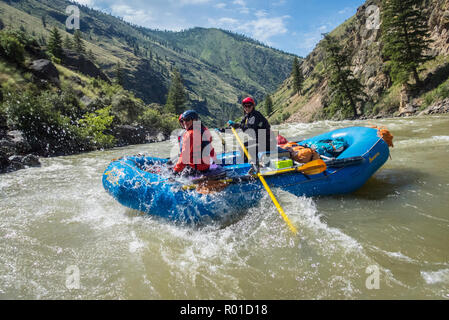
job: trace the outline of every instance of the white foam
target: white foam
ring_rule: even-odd
[[[403,140],[395,142],[395,146],[399,147],[403,146],[405,147],[419,145],[425,144],[431,146],[435,146],[436,143],[446,145],[449,140],[449,136],[434,136],[430,138],[419,139],[415,139]]]
[[[403,261],[412,263],[416,261],[409,257],[405,255],[400,252],[393,252],[383,251],[385,254],[392,258]]]
[[[129,244],[129,252],[131,253],[135,253],[145,247],[145,243],[137,237],[135,232],[133,231],[131,234],[132,239],[133,239]]]
[[[432,285],[442,283],[449,284],[449,269],[444,269],[434,272],[429,272],[421,271],[421,275],[427,284]]]
[[[437,140],[445,141],[449,141],[449,136],[435,136],[433,137],[432,138],[432,139]]]

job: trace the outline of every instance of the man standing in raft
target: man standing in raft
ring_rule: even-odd
[[[227,123],[232,127],[236,129],[238,128],[249,135],[251,140],[244,143],[253,159],[258,159],[257,154],[261,152],[266,152],[272,149],[277,150],[275,137],[271,130],[271,127],[268,121],[260,112],[256,110],[256,104],[253,98],[247,97],[242,102],[245,115],[240,124],[230,121]],[[248,161],[245,154],[245,162],[249,162]]]
[[[215,150],[212,146],[212,137],[209,130],[199,120],[199,116],[197,112],[193,110],[188,110],[182,114],[179,120],[181,121],[185,130],[186,130],[182,138],[182,145],[181,154],[173,170],[176,174],[193,175],[210,170],[210,166],[216,158]]]

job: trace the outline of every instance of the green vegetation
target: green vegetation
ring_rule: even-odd
[[[268,117],[273,111],[273,102],[270,95],[267,95],[265,99],[265,106],[264,104],[265,113]]]
[[[357,104],[363,101],[362,98],[364,96],[363,87],[358,79],[354,77],[353,73],[350,68],[351,66],[351,61],[349,53],[344,50],[339,44],[336,39],[328,34],[326,34],[323,43],[326,56],[325,61],[327,75],[329,79],[330,97],[330,102],[325,111],[331,117],[337,116],[339,118],[344,119],[352,117],[356,118],[358,116],[357,111]]]
[[[298,94],[302,94],[302,89],[304,81],[304,77],[300,68],[300,66],[299,61],[297,57],[295,57],[293,63],[292,71],[293,83],[294,92]]]
[[[106,148],[113,147],[116,141],[114,136],[105,134],[104,132],[109,129],[112,125],[114,118],[110,113],[111,107],[106,107],[98,110],[93,113],[88,113],[84,115],[82,119],[78,120],[79,129],[79,133],[81,137],[89,141],[93,144],[92,147],[101,148]]]
[[[431,91],[427,93],[423,96],[423,104],[421,109],[423,109],[431,105],[436,102],[444,99],[449,98],[449,80],[444,81],[446,82],[441,83],[438,87]]]
[[[384,46],[383,54],[390,59],[388,66],[393,80],[405,84],[409,79],[411,73],[417,85],[421,83],[418,72],[418,67],[431,58],[424,53],[429,47],[430,42],[429,37],[430,33],[427,24],[427,19],[423,13],[423,8],[424,4],[422,0],[383,0],[382,29],[382,39]]]
[[[73,47],[76,52],[81,54],[85,53],[85,46],[82,37],[81,32],[78,30],[76,30],[74,34],[73,41]]]
[[[59,31],[55,26],[50,34],[50,38],[48,44],[48,49],[50,53],[54,56],[58,58],[62,58],[63,52],[62,43],[62,39],[61,35]]]
[[[0,121],[2,126],[6,125],[9,130],[15,129],[22,131],[34,152],[43,155],[60,155],[113,147],[117,141],[114,133],[119,126],[130,125],[141,128],[152,135],[161,132],[167,135],[178,126],[176,114],[161,114],[160,109],[149,106],[118,84],[88,77],[67,68],[60,64],[56,64],[60,79],[58,86],[42,82],[31,75],[31,71],[27,69],[28,62],[36,59],[35,54],[41,56],[57,54],[61,48],[60,31],[54,28],[51,33],[48,48],[41,47],[36,38],[27,36],[21,31],[8,29],[0,31],[0,77],[1,81],[0,100]],[[29,52],[26,48],[31,48]]]
[[[2,31],[0,34],[0,55],[3,56],[10,61],[15,63],[22,64],[25,58],[24,55],[25,52],[24,47],[24,40],[21,34],[17,32]]]
[[[171,84],[168,95],[166,106],[166,111],[169,113],[181,114],[185,110],[184,106],[187,101],[184,87],[182,78],[178,70],[175,69],[173,75]]]

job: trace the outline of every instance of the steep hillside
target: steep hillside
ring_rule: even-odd
[[[358,9],[356,14],[333,31],[331,35],[336,37],[341,45],[352,50],[352,69],[356,77],[361,80],[369,100],[360,111],[366,116],[411,114],[449,96],[449,86],[446,82],[449,75],[449,32],[449,0],[431,0],[425,1],[426,6],[425,11],[431,33],[431,37],[434,41],[429,53],[434,59],[426,63],[420,72],[421,79],[425,79],[422,91],[401,105],[401,86],[394,85],[385,69],[385,63],[382,54],[381,29],[367,28],[368,8],[373,5],[381,7],[382,0],[369,0]],[[275,112],[271,116],[272,121],[280,122],[284,121],[293,122],[309,122],[323,117],[322,110],[326,102],[328,91],[327,77],[324,72],[324,58],[323,45],[321,41],[314,50],[303,62],[302,69],[306,78],[303,95],[294,94],[292,87],[292,78],[288,78],[273,96]]]
[[[264,46],[254,41],[222,30],[197,28],[182,32],[165,32],[138,27],[125,22],[120,19],[80,5],[81,13],[80,27],[84,38],[88,42],[87,49],[92,51],[97,63],[110,78],[115,78],[115,66],[119,61],[124,68],[124,87],[132,92],[147,103],[165,103],[172,73],[175,68],[181,72],[189,97],[189,105],[203,114],[210,124],[219,124],[240,113],[238,102],[242,96],[250,94],[261,100],[267,93],[276,89],[289,74],[291,63],[293,56]],[[18,0],[0,2],[0,17],[6,25],[14,25],[47,39],[49,32],[54,25],[61,29],[65,38],[66,6],[73,4],[64,0]]]

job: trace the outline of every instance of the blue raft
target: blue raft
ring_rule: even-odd
[[[179,222],[195,222],[222,219],[256,206],[265,194],[262,184],[252,176],[250,164],[234,164],[236,158],[240,157],[239,152],[221,154],[218,158],[221,162],[221,170],[210,172],[210,179],[217,177],[226,184],[217,192],[205,193],[199,192],[196,183],[202,180],[190,181],[176,178],[157,172],[166,166],[168,159],[137,156],[126,157],[112,162],[105,171],[103,178],[103,186],[118,202],[127,207],[156,216]],[[267,182],[271,188],[278,188],[297,196],[305,196],[309,197],[351,193],[362,187],[373,174],[382,167],[389,157],[389,148],[386,142],[379,137],[376,129],[361,127],[351,127],[337,130],[299,142],[302,145],[313,145],[321,141],[344,141],[347,148],[334,159],[330,159],[326,172],[309,176],[296,172],[277,174],[274,169],[264,173]]]

